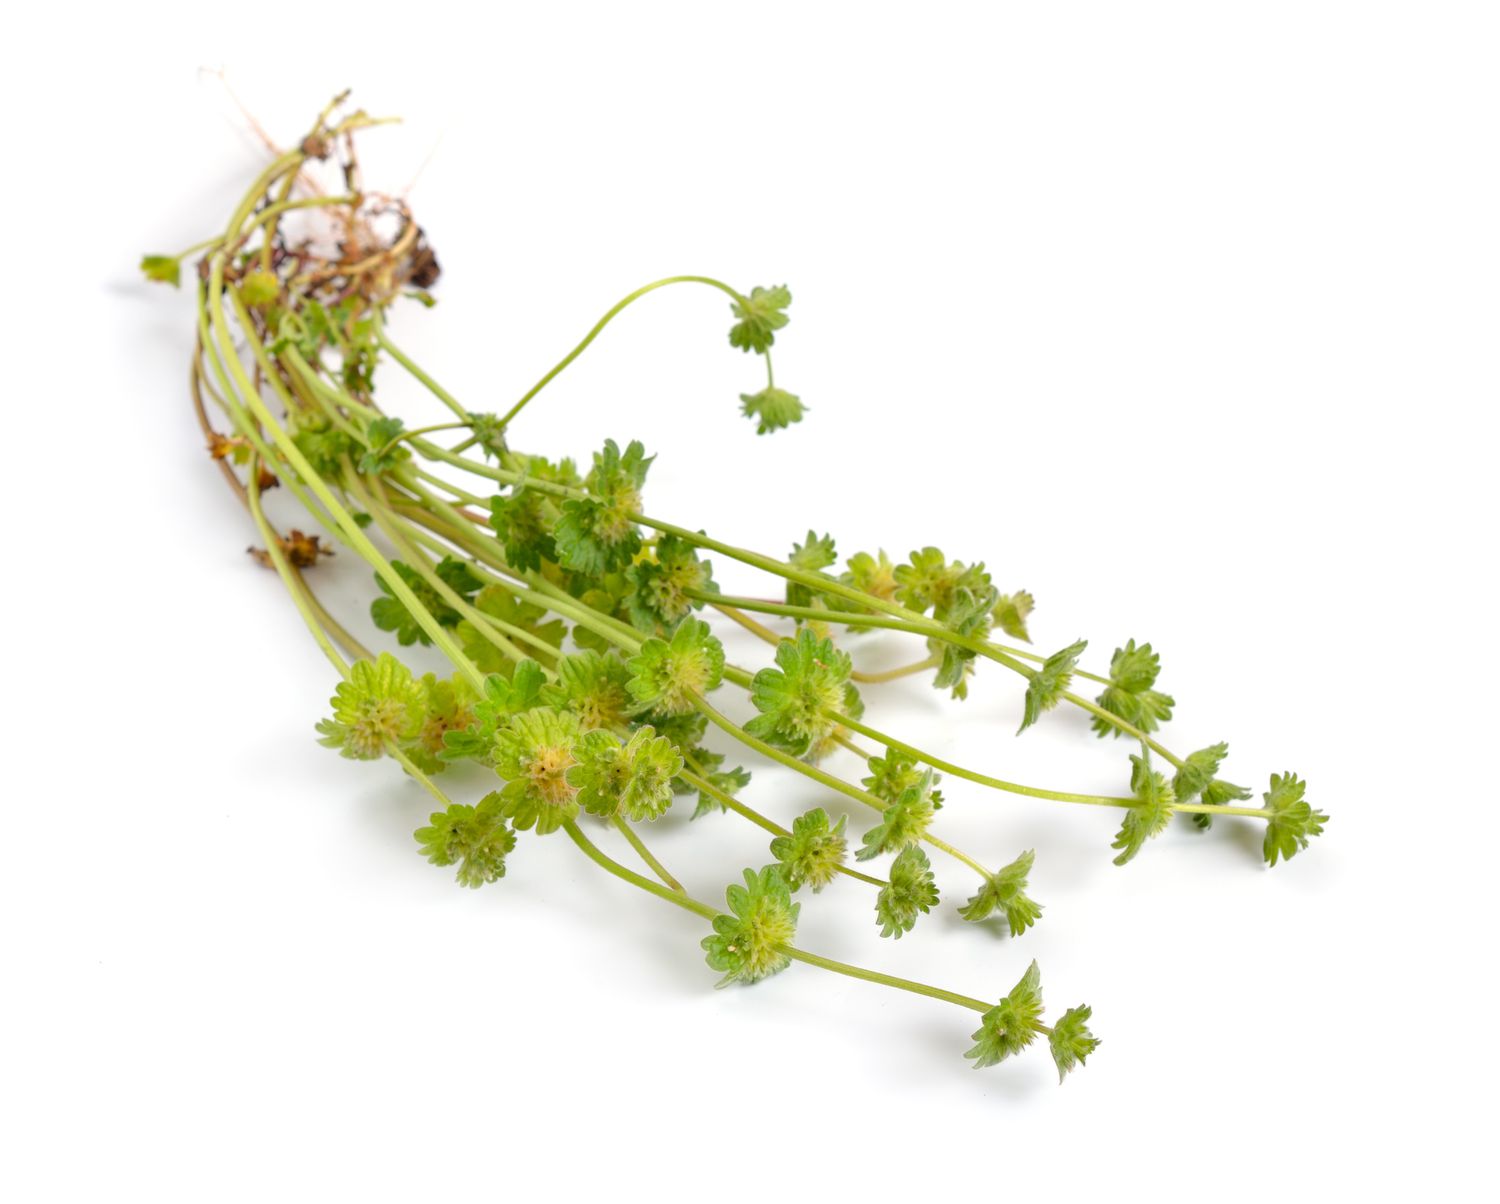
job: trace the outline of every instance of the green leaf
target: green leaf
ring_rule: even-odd
[[[370,421],[365,431],[367,447],[357,466],[357,472],[366,475],[377,475],[385,472],[410,456],[409,450],[401,443],[392,443],[404,433],[404,422],[398,417],[380,417]]]
[[[519,572],[539,570],[544,562],[559,559],[552,532],[557,515],[556,507],[547,494],[526,487],[524,479],[507,495],[495,495],[490,500],[490,524],[504,548],[507,562]]]
[[[394,596],[394,592],[381,575],[376,574],[376,583],[384,595],[371,603],[371,618],[379,629],[395,633],[400,644],[405,647],[417,642],[429,646],[433,640],[405,604]],[[416,570],[399,561],[392,561],[392,567],[412,591],[418,602],[442,627],[457,627],[461,617]],[[436,576],[468,602],[472,602],[472,592],[482,584],[465,563],[446,556],[436,567]]]
[[[175,288],[180,286],[180,258],[158,255],[144,255],[140,262],[140,270],[149,281],[169,284]]]
[[[1172,787],[1161,773],[1152,769],[1149,751],[1143,745],[1142,756],[1131,755],[1132,773],[1131,788],[1137,803],[1127,810],[1119,832],[1111,847],[1122,851],[1113,859],[1114,864],[1122,866],[1134,858],[1148,840],[1160,834],[1169,824],[1175,797]]]
[[[1033,961],[1019,982],[996,1006],[983,1014],[980,1029],[971,1036],[975,1044],[964,1056],[974,1061],[975,1069],[991,1066],[1023,1050],[1032,1043],[1040,1032],[1043,1007],[1038,963]]]
[[[573,582],[575,589],[586,586],[577,596],[579,601],[599,614],[623,621],[629,621],[624,602],[630,588],[623,573],[610,573],[588,585],[584,579],[576,578]],[[608,638],[580,621],[572,629],[573,642],[580,648],[604,653],[615,649],[616,645]]]
[[[1070,1009],[1054,1023],[1049,1042],[1053,1058],[1059,1072],[1059,1083],[1077,1066],[1081,1066],[1100,1044],[1086,1025],[1092,1014],[1089,1006],[1084,1005]]]
[[[862,779],[862,784],[868,792],[888,803],[896,802],[907,789],[922,786],[929,793],[935,808],[942,805],[942,793],[933,788],[941,779],[939,775],[919,764],[913,756],[896,749],[887,749],[885,757],[870,757],[866,763],[871,775]]]
[[[502,623],[525,631],[554,648],[560,648],[568,629],[561,619],[548,617],[549,611],[522,599],[503,586],[497,584],[484,586],[472,600],[472,605],[483,614]],[[483,673],[508,673],[513,659],[494,645],[473,622],[465,619],[457,623],[455,630],[464,651]],[[503,627],[499,627],[500,632],[510,637],[513,643],[525,645]]]
[[[293,441],[315,472],[324,477],[337,477],[342,470],[344,459],[353,457],[357,448],[356,442],[348,435],[334,427],[324,419],[302,427],[293,434]]]
[[[877,895],[876,914],[881,926],[881,935],[898,939],[913,927],[919,915],[927,913],[939,903],[939,893],[926,855],[917,845],[910,845],[903,849],[893,861],[889,871],[889,881]]]
[[[708,772],[699,775],[721,792],[733,796],[750,784],[751,773],[739,766],[725,771],[718,768],[725,758],[719,754],[711,754],[699,749],[694,751],[694,760]],[[728,808],[710,793],[700,789],[698,793],[698,801],[691,819],[696,819],[716,811],[720,813],[727,812]]]
[[[864,711],[857,689],[848,681],[852,666],[849,656],[805,626],[791,639],[782,640],[775,653],[778,668],[762,668],[752,680],[751,700],[759,713],[744,725],[744,731],[798,757],[817,757],[838,727],[836,716],[843,714],[857,719]]]
[[[673,800],[673,779],[683,770],[683,759],[670,739],[660,737],[648,726],[636,730],[624,744],[614,733],[598,729],[585,733],[572,749],[577,763],[567,770],[567,783],[577,789],[579,806],[591,813],[605,818],[620,815],[634,822],[653,821],[667,812]]]
[[[1268,866],[1274,866],[1280,858],[1290,859],[1307,846],[1310,838],[1320,834],[1329,818],[1326,813],[1312,809],[1304,799],[1306,783],[1291,772],[1284,775],[1272,774],[1270,781],[1270,790],[1263,795],[1266,807],[1274,813],[1267,823],[1263,846],[1263,855]]]
[[[776,386],[769,386],[754,394],[740,394],[741,411],[744,416],[757,422],[757,434],[764,435],[800,422],[808,409],[798,396]]]
[[[509,679],[497,673],[486,676],[479,698],[473,704],[471,725],[462,731],[445,732],[443,757],[449,760],[469,758],[488,764],[493,761],[495,738],[499,730],[511,717],[534,707],[538,704],[544,679],[542,669],[537,662],[528,658],[517,663]]]
[[[1228,755],[1229,747],[1227,743],[1221,742],[1189,754],[1184,764],[1175,775],[1173,782],[1174,794],[1179,801],[1186,802],[1200,794],[1214,778],[1222,762]]]
[[[1152,689],[1159,673],[1160,659],[1149,643],[1138,646],[1132,638],[1114,653],[1110,671],[1111,683],[1095,700],[1100,707],[1143,732],[1151,732],[1170,719],[1175,701],[1171,696]],[[1112,734],[1117,737],[1124,734],[1118,727],[1101,717],[1095,716],[1092,722],[1093,730],[1101,737]]]
[[[1070,684],[1077,660],[1087,646],[1087,640],[1080,640],[1049,657],[1033,674],[1028,684],[1024,702],[1024,715],[1018,733],[1035,723],[1043,712],[1055,706]]]
[[[936,547],[928,546],[911,552],[907,563],[897,566],[894,573],[898,586],[897,600],[908,609],[920,612],[930,610],[950,596],[963,566],[956,563],[950,564],[942,551]]]
[[[794,819],[791,834],[777,837],[770,844],[771,853],[780,863],[783,877],[792,891],[807,884],[815,894],[834,879],[846,856],[847,841],[844,835],[847,817],[841,815],[836,824],[832,824],[825,810],[816,808]]]
[[[724,977],[717,985],[722,987],[732,982],[753,983],[783,970],[791,962],[781,947],[794,939],[800,905],[792,901],[789,889],[778,867],[766,866],[758,874],[748,869],[744,871],[745,886],[731,885],[725,893],[730,914],[719,914],[713,921],[714,933],[701,941],[709,967],[724,973]]]
[[[1252,793],[1249,789],[1214,777],[1228,753],[1228,744],[1221,742],[1190,754],[1173,779],[1173,789],[1177,802],[1189,802],[1201,794],[1204,802],[1216,805],[1225,805],[1250,798]],[[1204,813],[1193,813],[1190,820],[1201,830],[1207,830],[1212,824],[1214,816]]]
[[[591,499],[568,499],[561,503],[560,514],[552,533],[558,562],[569,570],[593,577],[625,569],[643,546],[639,530],[627,516],[630,511]]]
[[[809,529],[804,543],[795,544],[787,562],[794,568],[808,572],[815,572],[836,563],[835,541],[831,535],[818,536],[815,531]],[[786,586],[786,600],[788,605],[806,607],[813,605],[814,593],[808,586],[789,580]]]
[[[864,835],[862,846],[856,853],[856,858],[861,861],[870,860],[883,853],[896,852],[918,842],[925,836],[939,804],[932,790],[933,774],[928,770],[916,784],[904,790],[883,812],[881,822]]]
[[[1030,638],[1026,621],[1034,609],[1034,598],[1029,592],[1019,591],[1013,594],[999,595],[993,609],[993,618],[996,625],[1009,636],[1030,643]]]
[[[463,804],[451,804],[446,811],[432,813],[429,826],[418,829],[414,834],[423,854],[435,865],[444,866],[458,863],[457,882],[472,889],[499,879],[505,875],[505,857],[515,846],[516,836],[505,824],[500,793],[492,792],[484,797],[476,807]]]
[[[703,603],[688,596],[688,591],[718,593],[712,578],[711,562],[700,560],[695,546],[671,534],[665,534],[657,541],[651,557],[639,560],[626,569],[625,576],[631,590],[624,601],[632,624],[640,630],[654,634],[663,629],[670,630],[693,610],[702,608]]]
[[[683,714],[694,709],[697,698],[718,687],[722,679],[724,660],[723,648],[706,623],[694,618],[684,618],[673,633],[670,642],[654,637],[645,641],[640,650],[627,664],[631,674],[627,685],[640,710],[649,708],[668,715]]]
[[[1220,806],[1230,805],[1236,802],[1248,800],[1252,793],[1250,789],[1216,778],[1204,788],[1201,798],[1203,802]]]
[[[622,452],[613,439],[607,439],[601,451],[594,453],[592,467],[584,482],[584,486],[591,495],[611,504],[625,498],[633,498],[637,503],[654,457],[646,455],[644,446],[640,441],[631,440]]]
[[[535,828],[539,835],[549,834],[579,813],[578,790],[569,780],[568,772],[576,762],[573,749],[583,734],[572,715],[543,706],[518,713],[495,735],[494,769],[508,782],[501,794],[503,813],[519,831]]]
[[[447,768],[448,763],[444,756],[447,735],[451,732],[462,732],[474,725],[473,706],[479,696],[467,676],[457,675],[450,679],[441,679],[428,672],[420,681],[426,702],[422,723],[415,737],[402,749],[418,768],[428,774],[440,773]]]
[[[543,687],[542,698],[550,705],[572,712],[585,732],[600,729],[621,733],[630,725],[633,702],[628,688],[629,670],[624,660],[615,652],[586,651],[560,658],[556,666],[557,682]]]
[[[961,585],[935,614],[938,621],[955,634],[971,640],[987,640],[991,630],[993,589],[974,590]],[[969,648],[957,646],[947,641],[933,638],[927,641],[929,651],[941,658],[933,683],[936,688],[950,688],[955,699],[962,699],[967,697],[967,680],[972,671],[976,653]]]
[[[407,667],[389,653],[382,653],[375,661],[361,660],[351,665],[347,679],[339,683],[330,702],[334,716],[318,725],[324,747],[336,748],[349,759],[373,760],[416,737],[423,721],[426,708],[425,692]]]
[[[748,296],[739,301],[732,302],[731,309],[737,320],[729,332],[730,345],[745,350],[763,354],[775,343],[774,332],[786,326],[789,320],[784,311],[793,300],[787,286],[760,287],[756,285]]]
[[[509,451],[505,435],[506,426],[495,413],[470,412],[469,417],[471,436],[487,460],[492,457],[499,461]]]
[[[611,438],[594,457],[593,466],[584,483],[590,497],[563,501],[553,533],[559,563],[571,570],[594,576],[627,568],[643,544],[638,528],[630,516],[641,508],[641,490],[653,458],[646,455],[642,443],[632,440],[623,452]]]
[[[1034,851],[1026,851],[995,874],[989,875],[981,888],[959,912],[966,921],[976,922],[984,920],[998,908],[1005,914],[1011,936],[1018,937],[1034,924],[1040,916],[1043,907],[1025,894],[1029,873],[1034,863]]]
[[[895,575],[895,568],[883,548],[875,554],[864,552],[857,553],[846,561],[847,569],[840,577],[840,581],[876,598],[889,602],[895,601],[898,586]],[[840,600],[839,608],[864,614],[866,609],[857,603]],[[848,630],[857,631],[866,628],[851,624]]]

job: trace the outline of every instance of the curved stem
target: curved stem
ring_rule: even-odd
[[[745,304],[745,298],[731,287],[715,279],[703,276],[682,275],[665,278],[646,285],[629,294],[610,308],[579,343],[512,406],[500,420],[500,426],[505,427],[520,413],[523,408],[582,353],[617,315],[635,301],[660,288],[679,283],[699,283],[715,288],[725,293],[740,304]]]
[[[683,781],[712,798],[728,809],[776,836],[787,836],[791,831],[744,804],[729,793],[717,787],[710,781],[700,765],[689,755],[685,759],[690,768],[680,775]],[[841,864],[835,868],[842,874],[878,887],[884,887],[889,884],[884,880]]]
[[[431,433],[457,429],[467,429],[471,424],[466,421],[457,421],[430,425],[410,430],[404,430],[378,448],[374,449],[376,457],[383,457],[403,441],[419,438]]]
[[[685,890],[679,881],[668,872],[664,866],[649,849],[633,828],[623,817],[617,815],[611,818],[613,823],[640,857],[665,885],[680,894],[685,894]]]
[[[719,913],[716,909],[698,901],[682,892],[670,889],[616,862],[605,854],[583,833],[575,820],[570,819],[563,822],[562,829],[589,858],[606,871],[623,880],[662,899],[690,911],[707,920],[713,920]]]
[[[448,658],[478,686],[482,688],[484,676],[422,605],[404,581],[369,539],[270,412],[246,373],[235,351],[222,304],[224,256],[222,252],[213,256],[207,299],[207,306],[222,360],[238,385],[241,396],[302,480],[325,507],[347,539],[381,577]],[[251,326],[241,313],[245,337],[255,344]],[[231,303],[239,304],[231,293]]]
[[[444,810],[452,806],[452,801],[441,788],[436,785],[427,774],[418,767],[403,750],[394,744],[387,744],[386,753],[401,764],[407,773],[428,791]]]
[[[922,763],[959,778],[1002,791],[1041,799],[1074,804],[1126,808],[1136,806],[1139,800],[1133,797],[1095,795],[1056,791],[1027,786],[986,775],[947,761],[874,728],[841,714],[830,714],[829,718],[846,727],[888,747],[902,752]],[[1172,810],[1196,813],[1269,817],[1269,810],[1202,803],[1173,803]]]
[[[314,639],[341,676],[347,676],[349,666],[335,648],[311,606],[299,581],[293,577],[293,571],[282,549],[280,538],[271,526],[263,512],[259,482],[260,459],[258,455],[251,458],[248,477],[247,500],[251,514],[266,545],[267,552],[277,573]]]
[[[461,420],[458,425],[469,426],[472,422],[472,415],[445,389],[413,361],[390,339],[385,330],[383,321],[376,320],[375,333],[377,341],[384,350],[445,405]],[[446,428],[427,428],[432,429],[450,429]]]
[[[808,952],[789,944],[780,944],[778,950],[793,960],[846,976],[939,1000],[982,1013],[990,1010],[992,1005],[984,1001],[914,981],[873,971]],[[585,855],[607,872],[662,899],[710,920],[720,914],[718,910],[683,894],[672,891],[614,861],[595,846],[573,820],[567,820],[561,827]]]
[[[850,676],[852,680],[862,684],[881,684],[911,676],[936,668],[941,664],[942,656],[932,656],[923,660],[882,671],[874,672],[851,670]]]
[[[785,637],[764,626],[736,607],[715,601],[711,604],[713,608],[765,642],[773,646],[778,645]]]
[[[799,759],[748,733],[699,696],[694,706],[714,724],[740,742],[769,758],[851,799],[883,813],[887,806],[885,801],[817,767]],[[947,842],[929,834],[923,837],[923,841],[955,858],[987,880],[991,876],[982,864]]]
[[[462,615],[498,650],[509,659],[518,662],[527,656],[498,627],[512,628],[518,632],[523,630],[483,614],[471,605],[435,572],[427,558],[409,543],[388,516],[388,508],[377,503],[374,497],[365,490],[346,458],[344,466],[346,482],[381,529],[401,553],[408,558],[411,567],[444,602]],[[550,652],[556,654],[556,649],[532,636]],[[373,485],[379,490],[378,478]]]
[[[935,987],[869,970],[821,956],[787,945],[781,945],[780,950],[793,960],[818,967],[842,975],[887,986],[947,1002],[981,1013],[989,1012],[993,1005],[984,1001]]]

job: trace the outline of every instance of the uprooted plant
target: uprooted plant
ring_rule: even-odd
[[[939,776],[1014,796],[1118,812],[1115,863],[1127,864],[1179,814],[1202,830],[1223,816],[1263,823],[1265,862],[1294,857],[1325,825],[1296,774],[1273,775],[1258,807],[1247,789],[1218,776],[1229,749],[1222,742],[1180,757],[1159,740],[1176,702],[1157,687],[1161,661],[1149,643],[1126,642],[1100,674],[1082,668],[1085,640],[1044,656],[1028,650],[1032,595],[998,590],[985,568],[925,546],[897,564],[881,549],[838,560],[833,539],[811,532],[783,558],[748,550],[646,513],[642,492],[652,460],[640,443],[606,440],[585,468],[512,446],[517,417],[624,309],[658,289],[685,284],[722,293],[733,313],[728,342],[764,365],[764,385],[740,399],[762,435],[801,421],[802,401],[775,383],[771,354],[792,298],[786,286],[741,290],[706,276],[672,276],[641,287],[610,308],[574,349],[503,413],[472,411],[404,353],[387,331],[387,311],[401,297],[430,305],[439,264],[404,202],[362,188],[354,136],[375,122],[336,99],[295,149],[274,156],[218,236],[174,256],[146,256],[148,277],[178,285],[184,262],[196,262],[197,330],[191,394],[211,452],[248,508],[272,567],[340,679],[319,735],[349,759],[391,758],[436,800],[437,809],[415,835],[421,853],[472,888],[500,879],[519,840],[562,832],[587,858],[617,878],[708,921],[706,962],[728,982],[753,983],[798,962],[944,1001],[981,1014],[969,1059],[990,1066],[1046,1036],[1061,1077],[1095,1051],[1086,1005],[1045,1024],[1036,963],[997,1004],[826,958],[795,944],[800,895],[845,877],[870,890],[881,935],[899,939],[941,902],[930,851],[974,875],[959,914],[1022,937],[1043,912],[1029,894],[1033,851],[993,869],[941,837]],[[1098,736],[1131,742],[1128,786],[1115,796],[1042,789],[949,762],[869,721],[861,689],[919,673],[960,700],[981,665],[1013,673],[1024,690],[1022,733],[1059,705],[1086,711]],[[725,909],[690,897],[640,834],[684,798],[699,816],[726,812],[768,833],[771,862],[727,887]],[[452,677],[416,674],[388,650],[376,654],[325,609],[307,575],[332,550],[326,539],[369,563],[378,589],[370,618],[400,646],[431,645],[452,665]],[[740,797],[751,775],[709,744],[735,746],[808,779],[869,823],[855,844],[845,816],[820,807],[784,821],[758,812]],[[388,363],[411,375],[451,412],[451,421],[413,429],[375,404],[376,369]],[[914,636],[918,657],[896,670],[860,672],[848,649],[873,628]],[[777,583],[778,599],[725,596],[715,584],[709,554],[758,569]],[[709,617],[738,624],[774,647],[774,664],[754,670],[729,663]],[[473,804],[453,801],[436,779],[461,759],[493,769],[498,787]],[[321,534],[273,530],[261,494],[275,484],[293,494]],[[713,700],[719,691],[747,691],[756,716],[736,723]],[[866,773],[851,781],[822,767],[833,749],[858,757]],[[595,840],[611,828],[649,873],[622,865]],[[315,176],[331,169],[340,186],[324,192]]]

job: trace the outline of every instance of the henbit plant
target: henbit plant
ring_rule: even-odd
[[[1265,862],[1294,857],[1325,825],[1295,774],[1274,775],[1261,807],[1245,805],[1251,791],[1219,777],[1225,743],[1178,756],[1158,740],[1176,701],[1156,688],[1161,660],[1150,644],[1125,643],[1102,675],[1081,668],[1085,640],[1044,656],[1028,650],[1032,594],[999,591],[982,563],[959,562],[928,546],[896,565],[883,550],[853,554],[838,573],[834,540],[811,531],[783,560],[647,514],[641,494],[653,460],[639,442],[606,441],[586,468],[512,447],[513,424],[526,408],[627,306],[658,289],[683,283],[720,291],[731,303],[730,345],[763,360],[766,384],[740,401],[762,435],[801,421],[804,405],[774,381],[771,353],[793,297],[785,285],[742,292],[708,276],[672,276],[641,287],[610,308],[575,348],[502,414],[470,410],[403,352],[386,330],[387,310],[402,296],[430,305],[439,264],[404,202],[363,189],[353,143],[372,120],[337,97],[295,149],[275,155],[218,235],[178,255],[144,258],[148,278],[179,285],[183,261],[196,254],[197,337],[190,392],[205,438],[265,543],[257,553],[276,573],[340,679],[319,737],[349,759],[392,758],[439,806],[415,835],[421,853],[471,888],[499,880],[519,840],[561,832],[592,862],[626,883],[707,920],[706,961],[728,983],[754,983],[798,962],[943,1001],[982,1014],[967,1057],[986,1067],[1046,1037],[1061,1078],[1096,1050],[1085,1005],[1045,1024],[1036,963],[997,1004],[820,956],[794,944],[802,890],[815,894],[840,877],[868,886],[881,935],[900,939],[941,900],[927,849],[952,859],[978,879],[958,914],[1021,937],[1043,914],[1028,893],[1036,854],[1028,849],[995,871],[940,837],[940,775],[1012,795],[1120,812],[1116,864],[1126,864],[1179,813],[1203,829],[1221,815],[1263,822]],[[1061,704],[1087,712],[1098,735],[1132,742],[1128,791],[1105,796],[1039,788],[953,764],[866,721],[861,688],[924,672],[958,699],[982,663],[997,665],[1024,683],[1022,732]],[[647,846],[639,831],[690,795],[696,817],[729,812],[769,833],[771,862],[728,887],[724,909],[691,897]],[[452,665],[453,677],[418,676],[387,650],[374,654],[327,611],[305,575],[330,553],[326,536],[374,570],[373,624],[403,645],[431,645]],[[851,859],[847,817],[818,807],[783,824],[742,801],[750,774],[708,746],[708,730],[872,813]],[[375,404],[376,370],[389,360],[450,409],[453,420],[413,430]],[[896,670],[861,672],[835,635],[889,628],[923,642],[919,658]],[[761,570],[784,586],[783,600],[724,596],[715,585],[709,553]],[[754,672],[731,663],[706,617],[725,617],[774,646],[774,664]],[[453,801],[434,778],[463,759],[493,769],[499,786],[473,805]],[[262,491],[278,483],[294,496],[324,535],[278,534],[265,515]],[[737,724],[710,699],[720,691],[746,691],[757,715]],[[631,870],[595,843],[611,827],[652,875]],[[835,748],[859,757],[868,772],[856,783],[820,764]],[[311,174],[320,162],[336,165],[339,189],[323,193]],[[228,432],[211,424],[209,405],[221,411]],[[886,859],[885,877],[858,867]],[[451,448],[431,436],[463,432]],[[790,619],[791,636],[766,626]],[[436,470],[468,473],[461,485]]]

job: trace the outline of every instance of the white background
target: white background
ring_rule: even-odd
[[[6,116],[5,833],[0,848],[0,1188],[10,1200],[409,1199],[646,1192],[662,1198],[1091,1198],[1102,1192],[1227,1200],[1421,1188],[1424,1199],[1470,1196],[1493,1125],[1494,613],[1497,37],[1486,4],[563,5],[460,15],[442,6],[138,6],[10,22],[2,83]],[[399,314],[394,333],[475,409],[503,409],[630,288],[676,271],[793,288],[792,323],[776,345],[778,378],[813,407],[802,427],[760,440],[735,411],[761,366],[726,347],[727,305],[709,291],[668,290],[633,308],[524,417],[519,443],[583,457],[608,434],[657,450],[650,509],[775,552],[815,524],[849,551],[934,544],[1038,595],[1033,634],[1044,651],[1087,635],[1095,667],[1127,636],[1154,642],[1179,707],[1167,739],[1181,751],[1228,738],[1235,781],[1295,769],[1333,821],[1305,856],[1266,872],[1254,824],[1169,832],[1123,870],[1109,863],[1116,816],[949,786],[948,833],[994,864],[1035,846],[1043,922],[1018,942],[963,926],[947,907],[898,944],[879,940],[862,887],[847,882],[803,903],[807,946],[995,998],[1037,957],[1051,1010],[1089,1002],[1103,1047],[1060,1088],[1044,1048],[980,1073],[963,1060],[972,1014],[800,967],[754,989],[715,992],[697,947],[703,925],[597,872],[561,839],[524,839],[503,884],[469,893],[417,856],[410,834],[431,808],[392,766],[344,763],[311,738],[334,681],[273,578],[243,554],[252,530],[204,454],[185,397],[191,298],[136,282],[137,255],[180,248],[218,229],[265,155],[212,67],[274,139],[292,140],[336,89],[408,123],[364,140],[368,181],[409,195],[445,266],[437,309]],[[871,716],[985,769],[1073,790],[1118,790],[1129,752],[1061,711],[1017,740],[1018,684],[990,665],[962,707],[920,684],[871,698]],[[746,824],[677,814],[653,835],[662,855],[703,899],[768,854]],[[783,819],[832,799],[768,770],[750,798]],[[368,574],[343,555],[317,575],[352,622],[367,604]],[[437,411],[417,392],[386,384],[385,401],[413,422]],[[861,663],[896,663],[899,640],[857,645]],[[971,886],[942,865],[949,905]],[[766,586],[722,564],[730,588]]]

